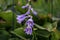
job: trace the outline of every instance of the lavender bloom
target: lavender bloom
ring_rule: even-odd
[[[27,15],[30,14],[30,8],[26,13]]]
[[[26,25],[30,25],[28,26],[33,27],[34,23],[32,19],[33,18],[31,18],[27,20]]]
[[[31,6],[30,4],[28,10],[26,13],[27,15],[30,14]]]
[[[37,12],[36,11],[32,11],[34,15],[37,15]]]
[[[37,12],[33,10],[33,7],[32,9],[31,4],[30,6],[28,2],[25,6],[22,6],[23,10],[24,8],[28,8],[28,11],[24,14],[26,15],[22,14],[24,15],[18,15],[17,18],[18,21],[16,22],[21,23],[23,21],[24,21],[25,18],[31,18],[27,20],[26,25],[27,26],[24,31],[25,31],[26,34],[30,34],[31,36],[32,32],[32,29],[34,25],[34,23],[32,19],[32,16],[29,15],[31,10],[33,14],[36,15],[37,15]],[[32,0],[27,0],[30,2]]]
[[[17,15],[17,22],[20,23],[23,21],[25,21],[23,20],[27,17],[24,13],[23,15]]]
[[[27,35],[30,34],[31,36],[32,32],[32,28],[28,25],[25,29],[26,30],[24,30]]]
[[[32,9],[34,8],[31,8],[32,13],[35,15],[37,15],[37,12]]]
[[[26,23],[27,26],[25,30],[24,30],[26,34],[30,34],[31,35],[32,34],[32,30],[34,23],[31,17],[29,20],[28,18],[28,21]]]
[[[28,7],[30,5],[28,4],[24,5],[26,6],[22,6],[23,9]]]

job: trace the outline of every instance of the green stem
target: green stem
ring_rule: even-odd
[[[21,36],[20,36],[14,32],[13,31],[9,32],[17,36],[18,37],[24,39],[22,40],[27,40],[27,39]]]

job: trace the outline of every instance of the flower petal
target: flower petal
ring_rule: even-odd
[[[26,6],[22,6],[23,9],[28,7],[30,5],[28,4],[24,5]]]
[[[35,15],[37,15],[37,12],[32,9],[34,8],[31,8],[32,13]]]
[[[32,19],[33,18],[31,18],[27,20],[26,25],[30,25],[28,26],[33,27],[34,23]]]
[[[36,11],[32,11],[33,14],[36,15],[37,15],[37,12]]]
[[[30,34],[31,36],[32,32],[32,28],[28,26],[29,27],[26,27],[24,31],[25,31],[26,34]]]
[[[18,23],[22,23],[20,22],[24,21],[25,17],[26,18],[28,17],[24,14],[22,15],[17,15],[17,19],[16,17]]]

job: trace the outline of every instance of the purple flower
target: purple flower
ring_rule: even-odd
[[[29,5],[28,11],[26,13],[28,16],[30,14],[31,6]]]
[[[29,18],[26,23],[26,27],[27,26],[24,30],[26,34],[30,34],[31,36],[32,32],[32,29],[34,25],[34,24],[31,14],[30,16],[30,12],[31,10],[33,14],[36,15],[37,15],[37,12],[32,9],[34,8],[30,7],[32,6],[28,4],[30,3],[26,4],[27,5],[21,7],[24,9],[24,8],[28,8],[28,11],[24,14],[26,15],[22,14],[24,15],[18,15],[17,18],[18,21],[16,22],[21,23],[23,21],[24,21],[25,18]],[[29,1],[31,0],[27,0]]]
[[[30,9],[25,13],[28,15],[30,14]]]
[[[20,23],[23,21],[25,21],[23,20],[27,17],[24,13],[23,15],[17,15],[17,22]]]
[[[37,12],[32,9],[34,8],[31,8],[32,13],[35,15],[37,15]]]
[[[36,11],[32,11],[33,14],[36,15],[37,15],[37,12]]]
[[[24,5],[26,6],[22,6],[23,9],[28,7],[30,5],[28,4]]]
[[[28,26],[33,27],[34,23],[32,19],[33,18],[31,18],[27,20],[26,25],[30,25]]]
[[[32,30],[34,23],[32,19],[33,18],[31,18],[27,20],[26,25],[27,26],[24,31],[25,31],[26,34],[30,34],[31,35],[32,34]]]
[[[25,29],[26,30],[24,30],[27,35],[30,34],[31,36],[32,32],[32,28],[28,25]]]

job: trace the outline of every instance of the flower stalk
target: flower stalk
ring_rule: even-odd
[[[17,21],[18,23],[22,23],[26,18],[30,18],[26,21],[26,26],[27,26],[24,30],[27,35],[29,34],[30,36],[32,33],[32,31],[34,24],[32,17],[30,14],[31,14],[31,10],[33,14],[36,15],[37,15],[37,13],[31,6],[31,0],[28,0],[28,3],[24,6],[22,6],[23,9],[27,8],[28,10],[25,14],[19,15],[17,17]]]

